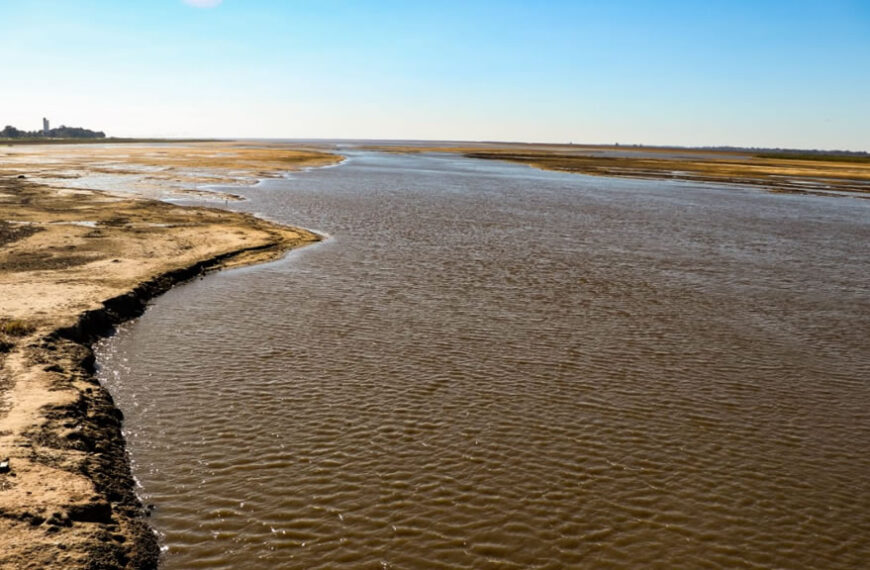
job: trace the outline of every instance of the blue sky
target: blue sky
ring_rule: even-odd
[[[102,129],[116,136],[164,136],[372,138],[765,146],[870,150],[870,0],[708,1],[416,0],[0,0],[0,123],[35,130],[46,115],[55,123]]]

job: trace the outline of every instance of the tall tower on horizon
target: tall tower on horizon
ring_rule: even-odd
[[[46,137],[48,135],[48,131],[50,130],[49,120],[46,118],[44,116],[42,120],[43,124],[43,133]]]

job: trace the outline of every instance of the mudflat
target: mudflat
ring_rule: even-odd
[[[213,269],[274,259],[289,249],[319,240],[312,232],[280,226],[252,216],[213,208],[183,207],[130,194],[62,186],[60,179],[78,180],[103,173],[102,185],[138,177],[156,193],[184,193],[201,183],[248,181],[302,167],[335,163],[340,157],[321,152],[217,143],[199,145],[18,147],[0,158],[0,568],[149,568],[157,565],[158,545],[146,521],[147,512],[136,497],[121,430],[121,413],[93,376],[94,359],[89,343],[111,330],[112,325],[140,314],[148,300],[179,282]]]

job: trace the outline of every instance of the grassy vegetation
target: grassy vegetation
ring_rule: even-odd
[[[28,335],[35,330],[33,326],[22,320],[15,319],[11,320],[0,321],[0,333],[10,336],[19,337]]]
[[[807,153],[799,153],[785,152],[783,153],[771,152],[769,153],[760,153],[753,155],[759,158],[763,158],[789,160],[798,160],[855,163],[870,163],[870,155],[846,154]]]

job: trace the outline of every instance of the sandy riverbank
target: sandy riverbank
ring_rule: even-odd
[[[51,149],[27,149],[28,161],[0,159],[0,462],[9,457],[8,466],[0,463],[0,568],[147,568],[156,566],[157,544],[145,521],[145,513],[135,495],[121,432],[121,416],[107,392],[94,380],[91,341],[110,331],[113,324],[140,315],[147,301],[180,281],[196,277],[207,270],[274,259],[287,250],[319,239],[308,231],[282,227],[248,215],[208,208],[187,208],[130,195],[46,185],[32,180],[75,166],[79,180],[90,175],[87,154],[93,147],[65,149],[78,157],[65,165]],[[168,160],[162,169],[176,161],[172,176],[249,177],[335,162],[339,157],[308,151],[281,154],[281,149],[268,148],[257,158],[257,149],[242,147],[246,166],[230,155],[240,150],[222,145],[214,148],[198,147],[195,152],[162,147],[139,152]],[[178,193],[178,186],[155,184],[160,192]],[[127,171],[136,171],[142,162],[120,162]],[[97,169],[109,159],[98,152],[94,159]],[[112,149],[113,153],[136,155],[133,151]],[[38,163],[46,169],[34,174]]]
[[[179,197],[204,196],[233,199],[237,198],[231,191],[217,192],[210,185],[247,185],[289,170],[329,165],[340,161],[341,157],[327,152],[272,143],[218,141],[193,143],[62,144],[38,145],[0,145],[0,176],[25,174],[28,179],[58,188],[79,188],[118,191],[149,197]]]

